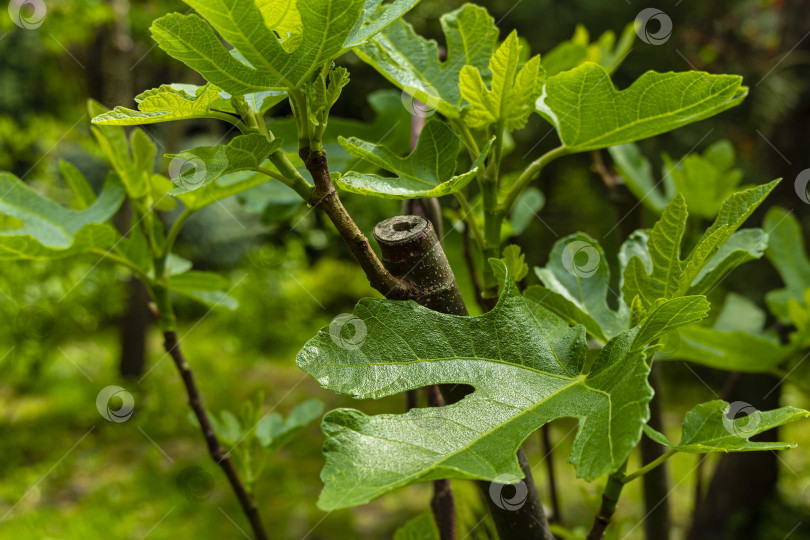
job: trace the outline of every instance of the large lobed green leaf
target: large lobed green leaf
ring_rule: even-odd
[[[368,416],[354,409],[338,409],[327,414],[324,420],[326,464],[321,476],[326,485],[318,503],[324,510],[361,504],[385,493],[413,483],[443,478],[492,480],[500,474],[522,475],[515,454],[519,445],[533,431],[555,418],[572,417],[580,421],[570,458],[580,476],[590,480],[618,469],[638,442],[649,413],[647,405],[653,394],[647,382],[650,350],[644,346],[669,331],[700,318],[708,308],[705,299],[677,299],[694,305],[690,307],[663,306],[647,323],[613,338],[595,357],[587,360],[584,328],[572,328],[560,318],[519,294],[502,261],[491,262],[503,282],[499,302],[491,312],[474,318],[440,314],[413,303],[364,298],[356,307],[352,318],[324,329],[299,352],[298,365],[327,389],[361,398],[378,398],[433,384],[470,384],[476,390],[457,403],[442,407],[410,410],[407,414]]]
[[[499,32],[487,10],[472,4],[466,4],[459,9],[443,15],[440,20],[445,37],[447,50],[447,60],[442,62],[439,58],[439,45],[433,40],[427,40],[416,34],[411,25],[400,19],[396,21],[365,44],[355,49],[358,56],[373,67],[396,86],[433,109],[452,119],[461,116],[462,99],[459,87],[459,75],[464,65],[469,65],[483,72],[487,70],[489,60],[495,49]]]
[[[364,141],[353,137],[348,139],[339,138],[339,142],[347,153],[356,158],[398,175],[394,177],[385,177],[374,174],[350,172],[336,178],[336,183],[348,191],[356,193],[394,199],[407,199],[443,196],[463,189],[475,176],[481,166],[490,146],[488,142],[470,169],[456,176],[456,163],[460,146],[459,139],[448,125],[436,119],[430,119],[421,132],[415,149],[407,157],[400,157],[384,146]]]
[[[604,343],[629,327],[629,309],[620,298],[617,310],[611,309],[608,305],[610,282],[610,273],[609,266],[602,249],[598,242],[584,233],[577,233],[558,240],[554,245],[549,255],[549,261],[545,268],[535,268],[535,272],[544,286],[531,286],[525,294],[572,324],[582,324],[590,334]]]
[[[736,231],[775,187],[779,180],[733,194],[724,202],[715,221],[707,230],[686,258],[681,260],[682,241],[686,225],[687,213],[685,198],[679,194],[673,198],[650,233],[646,243],[646,249],[632,257],[624,270],[622,290],[625,302],[630,304],[637,295],[645,308],[662,298],[671,298],[685,294],[700,294],[708,291],[734,266],[761,255],[763,239],[762,232],[750,233],[744,230],[735,235]],[[731,242],[730,246],[722,249],[727,242]]]
[[[538,112],[554,126],[564,147],[573,152],[579,152],[609,147],[654,136],[709,117],[739,104],[747,94],[747,88],[741,86],[742,78],[734,75],[712,75],[700,72],[666,73],[646,72],[627,89],[620,91],[614,87],[608,71],[600,65],[589,62],[549,78],[536,104]]]
[[[63,257],[112,247],[120,237],[114,228],[105,222],[120,208],[125,196],[124,189],[115,176],[109,176],[99,196],[82,210],[75,210],[66,208],[36,192],[16,177],[8,173],[0,173],[0,214],[19,220],[21,224],[18,228],[0,231],[0,259],[39,259]]]
[[[415,5],[417,0],[401,0],[379,12],[380,2],[369,0],[268,0],[185,0],[198,14],[184,15],[173,13],[156,20],[151,27],[153,37],[162,49],[198,72],[209,82],[233,95],[300,87],[315,71],[347,50],[369,39]],[[219,35],[235,49],[231,52],[220,40]]]
[[[749,405],[739,402],[732,404],[720,400],[716,400],[698,405],[687,413],[684,419],[681,441],[677,444],[673,444],[661,433],[648,426],[644,426],[645,433],[656,442],[682,452],[695,453],[757,451],[770,450],[784,450],[796,447],[796,443],[774,442],[765,441],[761,442],[749,441],[750,437],[782,425],[810,416],[810,412],[792,407],[784,407],[769,411],[758,411]],[[733,417],[738,413],[748,413],[743,416]]]

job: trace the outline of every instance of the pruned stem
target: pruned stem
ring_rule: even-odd
[[[214,461],[221,467],[229,481],[249,522],[257,540],[264,540],[268,538],[258,512],[258,508],[251,494],[247,491],[232,462],[229,455],[221,446],[213,428],[199,392],[192,370],[180,347],[176,331],[172,330],[164,332],[164,346],[167,353],[171,355],[182,377],[189,400],[189,404],[193,411],[198,421],[206,441],[209,453]]]

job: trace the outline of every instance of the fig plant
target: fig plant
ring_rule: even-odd
[[[739,76],[648,71],[622,91],[610,79],[632,46],[634,30],[605,34],[592,44],[584,30],[546,55],[531,56],[515,31],[503,37],[485,7],[469,4],[440,17],[446,45],[420,37],[402,18],[419,0],[272,0],[184,0],[195,13],[164,15],[151,25],[158,47],[205,78],[205,85],[170,84],[140,94],[136,110],[118,106],[109,112],[92,103],[94,132],[114,171],[97,197],[73,166],[63,164],[63,175],[76,194],[78,209],[68,210],[40,196],[10,175],[0,176],[0,212],[22,221],[22,226],[2,233],[2,258],[38,258],[93,254],[126,266],[149,286],[168,352],[175,359],[213,458],[223,467],[258,538],[266,538],[257,505],[216,435],[235,444],[252,429],[225,415],[212,421],[201,403],[190,366],[181,351],[172,304],[173,293],[236,309],[222,277],[189,269],[191,264],[171,253],[180,230],[190,216],[217,201],[271,181],[326,215],[374,288],[385,298],[362,299],[350,317],[317,333],[298,353],[298,365],[326,389],[358,398],[378,398],[427,387],[431,407],[372,417],[353,409],[335,409],[324,416],[324,486],[318,504],[324,511],[356,506],[413,483],[434,481],[433,518],[410,521],[400,536],[455,538],[454,504],[449,479],[475,480],[488,498],[493,485],[524,484],[529,501],[540,502],[521,444],[532,432],[558,418],[575,418],[579,425],[569,459],[579,478],[605,482],[602,501],[587,538],[603,538],[625,484],[652,471],[673,454],[786,449],[792,444],[749,441],[757,433],[810,415],[792,406],[758,413],[756,427],[721,400],[698,405],[686,415],[679,443],[647,425],[654,392],[647,380],[654,362],[674,355],[666,347],[696,334],[709,341],[717,330],[698,325],[710,312],[707,296],[735,266],[762,256],[768,233],[741,227],[779,181],[739,189],[725,146],[713,146],[701,156],[688,156],[663,193],[653,192],[649,204],[661,217],[651,230],[638,230],[627,238],[619,253],[620,291],[614,292],[602,247],[582,232],[556,242],[545,267],[535,271],[542,285],[519,286],[528,271],[519,250],[503,243],[514,231],[510,219],[531,185],[550,163],[566,156],[608,149],[638,195],[654,182],[633,143],[705,119],[738,105],[748,93]],[[481,259],[468,267],[481,286],[475,300],[485,313],[470,318],[448,268],[437,263],[434,276],[416,275],[379,256],[341,201],[341,192],[386,199],[451,198]],[[330,112],[351,80],[338,59],[350,50],[430,114],[411,153],[330,129]],[[222,120],[240,132],[225,144],[190,148],[169,157],[171,181],[152,172],[156,149],[140,129],[127,138],[120,127],[199,118]],[[495,502],[489,506],[500,538],[554,538],[541,503],[512,507]],[[557,134],[559,145],[517,170],[506,170],[505,156],[534,113]],[[769,297],[780,318],[807,329],[807,312],[795,295],[806,286],[800,267],[781,268],[788,288]],[[644,435],[668,449],[657,459],[630,472],[627,462]],[[273,130],[273,108],[284,101],[292,108],[295,125],[284,142]],[[107,223],[126,197],[135,212],[130,233],[122,236]],[[715,222],[685,246],[688,210]],[[773,370],[781,367],[808,338],[800,332],[795,345],[774,353]],[[709,202],[698,180],[707,169],[721,178]],[[426,241],[417,264],[442,249],[423,223]],[[185,209],[165,230],[159,213],[180,202]],[[335,141],[353,160],[328,161]],[[769,249],[776,253],[795,243],[795,232]],[[712,361],[685,348],[676,357]],[[405,239],[418,221],[395,230]],[[449,295],[434,303],[437,282]],[[729,370],[730,353],[713,361]]]

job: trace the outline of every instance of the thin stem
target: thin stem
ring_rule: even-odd
[[[475,220],[473,212],[464,194],[456,191],[455,196],[461,207],[462,211],[462,218],[469,228],[473,235],[480,249],[483,249],[485,243],[483,235]]]
[[[465,145],[472,160],[475,161],[480,154],[480,150],[469,128],[462,122],[458,120],[451,120],[451,124],[456,128],[457,132],[461,135],[462,141]]]
[[[467,223],[465,222],[465,227],[463,233],[463,252],[464,258],[473,287],[476,301],[483,313],[487,311],[487,306],[483,303],[482,296],[482,287],[478,273],[476,268],[472,250],[472,246]]]
[[[112,262],[123,265],[129,269],[142,280],[146,280],[146,277],[142,270],[133,263],[127,259],[111,252],[100,249],[94,249],[90,252]]]
[[[209,117],[219,119],[229,123],[233,125],[239,129],[243,134],[249,133],[251,131],[249,127],[241,120],[234,116],[229,114],[216,111],[208,111],[205,117]]]
[[[549,520],[558,524],[562,524],[562,517],[554,465],[553,454],[553,447],[551,443],[550,430],[549,424],[544,424],[541,429],[541,433],[543,448],[547,469],[551,502],[554,517]]]
[[[163,250],[162,257],[164,259],[168,256],[172,249],[178,235],[182,227],[188,219],[194,213],[192,210],[186,209],[178,217],[173,224],[167,235]]]
[[[164,335],[164,346],[167,353],[171,355],[182,377],[189,400],[189,404],[193,411],[198,421],[206,441],[209,453],[216,464],[222,468],[249,522],[257,540],[264,540],[268,538],[258,512],[258,508],[252,496],[247,490],[233,464],[228,453],[222,448],[216,435],[207,412],[203,403],[192,371],[180,348],[176,331],[166,331]]]
[[[505,216],[510,213],[518,197],[528,186],[532,179],[538,175],[546,165],[558,158],[568,153],[567,148],[561,146],[547,152],[528,166],[509,190],[502,204]]]
[[[586,540],[602,540],[615,512],[620,495],[624,485],[622,481],[627,464],[626,460],[622,465],[619,470],[609,476],[603,492],[601,504],[591,529],[587,535]]]
[[[666,461],[679,451],[675,449],[670,449],[659,457],[630,474],[625,476],[621,480],[622,483],[627,483],[646,474]]]
[[[261,167],[258,167],[252,170],[254,170],[281,182],[296,191],[304,200],[308,200],[312,191],[312,186],[309,184],[301,177],[288,178],[272,170]]]

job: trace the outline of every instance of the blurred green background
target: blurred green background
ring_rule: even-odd
[[[89,258],[58,262],[0,262],[0,536],[8,539],[242,538],[247,526],[220,470],[211,463],[197,428],[189,421],[184,390],[144,307],[143,294],[123,273]],[[307,398],[321,399],[330,408],[347,405],[369,412],[402,411],[402,397],[360,403],[324,391],[295,367],[295,353],[306,340],[363,296],[375,295],[335,234],[319,215],[292,201],[266,202],[273,194],[260,189],[197,214],[180,236],[179,251],[201,268],[227,274],[241,305],[237,312],[211,311],[192,303],[179,303],[183,343],[211,412],[232,409],[264,392],[264,410],[286,413]],[[91,96],[107,106],[130,105],[138,92],[169,82],[200,83],[196,75],[155,47],[147,30],[152,20],[170,11],[188,11],[180,1],[44,0],[46,15],[38,29],[22,29],[0,12],[0,170],[9,170],[48,195],[67,200],[67,188],[57,172],[60,158],[73,162],[98,186],[107,172],[90,136],[85,101]],[[795,195],[793,179],[808,166],[810,58],[810,11],[802,0],[685,0],[658,5],[673,19],[673,36],[659,47],[638,41],[613,79],[621,88],[648,69],[742,74],[752,93],[740,108],[640,144],[658,169],[662,150],[676,157],[727,137],[735,146],[746,184],[786,178],[768,202],[790,208],[808,231],[808,206]],[[267,463],[255,493],[272,539],[390,538],[399,525],[427,508],[430,486],[413,486],[362,507],[325,514],[314,506],[320,489],[321,434],[314,424]],[[545,206],[519,239],[530,265],[542,265],[555,239],[580,230],[602,239],[610,261],[628,231],[625,225],[608,232],[619,215],[588,155],[561,160],[544,174]],[[577,24],[584,24],[594,38],[609,29],[619,33],[645,5],[636,2],[495,0],[482,2],[497,19],[503,37],[514,28],[541,54],[572,36]],[[810,432],[803,422],[784,429],[782,439],[800,442],[800,449],[779,455],[777,491],[760,508],[752,538],[810,538]],[[668,423],[674,429],[688,408],[721,395],[729,374],[672,363],[663,370]],[[601,484],[578,481],[564,459],[573,438],[573,421],[561,421],[550,429],[566,524],[590,524]],[[367,122],[376,118],[366,95],[389,88],[388,102],[399,108],[399,92],[351,54],[342,59],[353,79],[332,115]],[[211,120],[146,126],[161,154],[220,139],[225,129]],[[672,460],[672,503],[676,538],[683,538],[693,510],[697,459],[680,454]],[[764,258],[738,269],[722,285],[761,304],[764,293],[782,285]],[[126,423],[106,422],[95,409],[96,394],[109,384],[125,387],[135,398],[135,413]],[[508,157],[512,169],[555,145],[542,120],[535,115]],[[468,483],[455,481],[463,537],[488,538],[489,524],[478,524],[483,506]],[[456,0],[424,0],[406,18],[423,34],[442,40],[438,16],[462,4]],[[630,485],[619,508],[617,538],[643,538],[639,482]],[[364,230],[400,211],[399,204],[346,197],[346,205]],[[445,246],[465,296],[472,298],[458,233],[450,233]],[[540,435],[533,435],[525,444],[543,496],[548,491]],[[808,409],[808,399],[790,386],[783,389],[782,400]],[[290,112],[282,104],[274,113],[281,122]],[[391,136],[407,140],[409,126]],[[749,225],[757,225],[765,213],[759,210]],[[709,472],[717,459],[710,458],[703,467]],[[158,165],[165,172],[169,160],[161,158]]]

